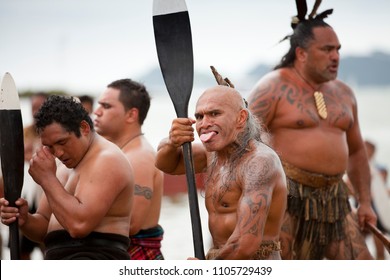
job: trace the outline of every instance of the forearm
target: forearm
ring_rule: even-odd
[[[256,251],[259,246],[254,245],[260,243],[256,238],[252,238],[255,236],[246,235],[236,239],[230,238],[220,249],[215,257],[216,260],[247,260],[251,258],[256,252]]]
[[[175,175],[184,173],[184,169],[180,168],[180,164],[183,160],[182,149],[181,147],[176,147],[170,143],[169,139],[165,139],[159,144],[156,159],[155,166],[162,171],[166,173]]]
[[[69,232],[71,236],[79,237],[79,235],[88,234],[90,229],[85,227],[94,227],[92,226],[88,226],[92,221],[92,219],[88,219],[88,215],[89,213],[86,209],[85,205],[83,205],[77,197],[68,193],[57,179],[51,182],[47,181],[41,185],[44,190],[47,201],[53,214],[58,222],[63,228]]]
[[[38,213],[32,214],[28,214],[28,216],[27,220],[20,228],[23,234],[29,239],[36,242],[41,243],[42,243],[47,233],[48,226],[49,222],[47,218],[43,215],[37,212]]]

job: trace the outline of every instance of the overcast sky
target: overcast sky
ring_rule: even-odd
[[[152,22],[152,0],[0,0],[0,76],[9,71],[13,76],[19,89],[39,89],[56,88],[78,92],[87,91],[100,93],[105,86],[113,80],[126,77],[137,79],[154,67],[158,65]],[[291,17],[296,14],[295,0],[186,0],[189,11],[192,31],[195,69],[209,71],[209,65],[214,65],[223,75],[231,77],[242,76],[258,63],[276,63],[289,47],[287,42],[278,44],[279,40],[291,32],[290,23]],[[319,11],[334,7],[334,12],[326,21],[335,28],[342,45],[341,55],[364,55],[376,50],[390,52],[390,24],[388,19],[390,12],[390,1],[386,0],[323,0]],[[312,7],[314,0],[308,0],[308,8]]]

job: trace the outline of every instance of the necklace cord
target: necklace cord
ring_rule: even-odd
[[[322,119],[326,119],[328,115],[327,110],[326,104],[324,98],[323,93],[317,89],[317,90],[303,77],[295,67],[293,67],[294,72],[309,86],[313,89],[314,93],[314,98],[316,107],[319,115]]]
[[[138,137],[145,135],[143,134],[145,133],[140,133],[132,137],[123,144],[120,148],[121,149],[123,149],[125,146]]]

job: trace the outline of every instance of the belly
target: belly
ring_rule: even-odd
[[[214,246],[219,247],[226,243],[229,238],[232,234],[235,228],[237,222],[235,213],[226,214],[219,214],[215,213],[210,215],[209,216],[209,228],[212,238],[213,238]]]
[[[345,133],[339,130],[331,131],[326,131],[318,129],[285,129],[274,134],[272,140],[273,149],[280,155],[281,159],[298,167],[313,172],[331,175],[342,173],[346,170],[348,161],[349,153]]]

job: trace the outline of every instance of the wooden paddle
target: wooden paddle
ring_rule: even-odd
[[[178,118],[188,118],[188,105],[192,91],[194,74],[192,40],[191,30],[188,11],[184,0],[153,0],[153,21],[155,40],[159,62],[165,84],[176,112]],[[189,200],[190,211],[192,226],[195,257],[199,259],[204,259],[204,252],[201,225],[194,171],[191,143],[183,143],[183,152],[185,163]]]
[[[4,196],[9,202],[11,206],[15,206],[15,201],[20,197],[23,184],[24,172],[24,151],[23,126],[19,98],[13,78],[9,73],[5,73],[1,83],[0,110],[0,150],[1,166],[3,175],[4,189]],[[18,220],[9,225],[10,255],[12,259],[20,259],[19,235]]]
[[[377,227],[372,224],[368,223],[366,223],[366,225],[371,232],[382,242],[388,252],[390,253],[390,241]]]

